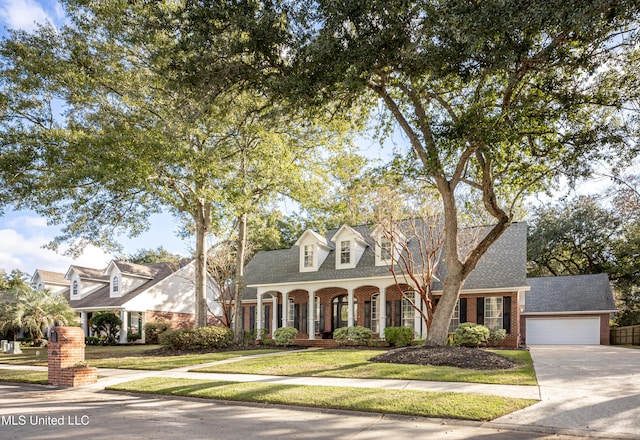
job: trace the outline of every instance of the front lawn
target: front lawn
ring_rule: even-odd
[[[15,370],[7,369],[0,369],[0,382],[24,383],[41,384],[48,384],[48,372],[46,371]]]
[[[120,346],[86,346],[85,351],[85,358],[91,367],[149,370],[164,370],[217,361],[242,356],[273,352],[278,350],[273,349],[255,350],[243,350],[177,355],[166,355],[158,353],[159,345],[124,345]],[[23,354],[17,355],[11,355],[0,353],[0,364],[47,366],[47,347],[42,348],[22,348]]]
[[[257,374],[287,376],[315,376],[328,377],[400,379],[501,384],[518,385],[537,385],[533,364],[529,352],[522,350],[494,350],[494,352],[509,358],[517,363],[517,367],[506,370],[477,370],[446,367],[381,363],[367,361],[381,352],[379,350],[336,349],[338,350],[323,350],[308,352],[296,352],[289,355],[246,360],[191,370],[199,372],[232,373]]]
[[[454,393],[343,387],[280,385],[251,382],[247,383],[222,382],[201,380],[158,378],[148,378],[111,386],[106,389],[118,391],[137,392],[227,400],[338,409],[394,414],[401,414],[428,417],[451,418],[482,421],[491,420],[536,403],[532,400],[483,395],[477,395]]]

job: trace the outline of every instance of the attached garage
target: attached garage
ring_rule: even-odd
[[[526,280],[531,288],[526,294],[526,300],[520,318],[520,330],[523,342],[527,345],[592,345],[609,344],[609,317],[616,309],[609,280],[606,274],[529,278]]]
[[[526,334],[527,344],[532,345],[599,345],[601,341],[600,336],[600,317],[560,318],[526,318]]]

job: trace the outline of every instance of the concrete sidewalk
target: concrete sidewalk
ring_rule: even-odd
[[[287,355],[294,352],[286,351],[281,352],[253,355],[162,371],[154,370],[131,370],[98,368],[98,375],[102,376],[97,383],[78,388],[95,391],[104,390],[106,387],[133,380],[151,377],[184,378],[217,381],[240,382],[257,382],[287,385],[335,386],[344,387],[396,389],[464,393],[540,400],[540,392],[538,386],[497,385],[456,382],[444,382],[390,379],[366,379],[319,377],[302,377],[241,374],[201,373],[188,371],[195,369],[245,360],[258,357]],[[0,369],[35,370],[46,371],[48,367],[35,367],[0,365]]]

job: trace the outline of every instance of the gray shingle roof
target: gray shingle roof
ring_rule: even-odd
[[[616,311],[616,308],[609,279],[607,274],[565,276],[551,277],[529,278],[527,280],[531,287],[530,291],[526,293],[526,306],[524,314],[544,313],[611,311]]]
[[[352,269],[335,269],[335,251],[331,251],[317,272],[299,272],[299,246],[294,246],[288,249],[258,252],[245,268],[245,285],[260,285],[299,282],[324,281],[335,279],[347,279],[391,276],[388,266],[375,266],[374,240],[371,236],[372,227],[364,226],[357,226],[352,228],[360,233],[368,245],[356,267]],[[527,227],[525,223],[514,223],[507,230],[482,258],[463,288],[470,289],[501,288],[526,286],[526,241]],[[249,287],[244,290],[243,299],[252,299],[256,297],[256,289]],[[444,280],[444,264],[439,264],[439,279]],[[339,229],[333,229],[326,232],[325,236],[329,240]],[[436,282],[433,287],[437,290],[441,289],[441,282]]]
[[[65,274],[63,273],[48,271],[40,269],[36,269],[36,273],[40,275],[41,279],[46,283],[53,283],[67,285],[71,284],[69,280],[65,279]]]
[[[155,273],[154,277],[137,288],[120,297],[110,297],[110,284],[107,284],[96,291],[81,299],[70,301],[71,306],[76,309],[103,307],[108,308],[121,306],[138,295],[169,276],[177,270],[176,263],[154,263],[143,266],[148,267],[150,272]]]

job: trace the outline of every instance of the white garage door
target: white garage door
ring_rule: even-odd
[[[579,318],[526,318],[526,341],[527,345],[562,344],[585,345],[589,344],[600,345],[600,317],[581,317]]]

